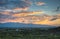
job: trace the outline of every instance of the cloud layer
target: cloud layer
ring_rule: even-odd
[[[31,5],[29,1],[16,0],[7,0],[3,1],[5,0],[0,0],[0,11],[11,11],[9,12],[13,11],[11,12],[18,11],[24,11],[28,10],[28,9],[30,6]]]
[[[0,23],[13,22],[25,23],[29,24],[30,23],[35,24],[39,24],[52,25],[60,25],[60,14],[51,16],[49,15],[43,14],[43,11],[36,11],[34,12],[20,12],[16,13],[10,12],[0,12]],[[39,16],[39,14],[40,14],[40,15]]]

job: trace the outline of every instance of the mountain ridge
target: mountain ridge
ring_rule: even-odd
[[[42,25],[34,24],[30,24],[18,23],[8,22],[10,23],[0,23],[0,27],[5,27],[16,28],[53,28],[57,26],[46,25]]]

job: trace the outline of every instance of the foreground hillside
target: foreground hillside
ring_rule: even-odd
[[[0,39],[60,39],[60,28],[58,27],[56,28],[54,28],[50,29],[52,28],[45,30],[46,29],[36,28],[0,28]]]

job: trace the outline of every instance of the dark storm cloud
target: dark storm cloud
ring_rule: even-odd
[[[0,20],[3,19],[5,19],[9,17],[10,16],[6,15],[0,13]]]
[[[54,18],[50,19],[50,21],[53,21],[57,19],[58,18]]]
[[[17,7],[20,8],[29,7],[31,5],[23,1],[19,0],[0,0],[0,7],[3,8],[4,7],[6,9],[13,9]]]
[[[0,19],[3,18],[5,19],[11,17],[11,16],[3,14],[0,13]]]
[[[57,11],[59,11],[60,10],[60,6],[58,6],[56,10]]]

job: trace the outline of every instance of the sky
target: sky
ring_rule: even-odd
[[[40,24],[53,25],[60,25],[60,0],[0,0],[0,23],[14,22],[25,23],[29,24],[28,23],[36,24]]]
[[[60,13],[59,11],[58,13],[53,11],[56,10],[57,7],[60,7],[60,0],[32,0],[33,3],[32,4],[29,9],[30,9],[30,11],[34,11],[38,10],[36,11],[41,10],[45,12],[43,13],[50,14],[52,15],[52,13],[56,14]],[[33,9],[31,9],[31,8],[32,8]]]

